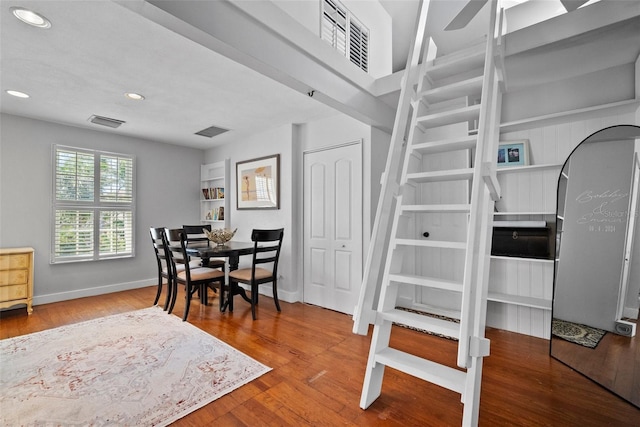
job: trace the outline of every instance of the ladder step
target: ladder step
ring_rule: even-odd
[[[464,168],[466,169],[447,170],[432,172],[420,172],[410,173],[406,175],[407,182],[421,183],[428,182],[454,181],[467,180],[473,179],[473,168]]]
[[[402,239],[398,238],[394,240],[396,245],[412,246],[419,247],[445,248],[448,249],[466,249],[466,242],[440,241],[428,240],[406,239]]]
[[[375,362],[409,374],[413,376],[456,392],[462,394],[464,390],[466,379],[466,372],[423,359],[413,355],[390,348],[385,348],[375,354]]]
[[[401,274],[389,274],[389,281],[393,282],[410,284],[424,287],[433,288],[451,291],[460,292],[462,291],[462,283],[450,280],[438,279],[415,275]]]
[[[477,136],[462,137],[464,138],[434,141],[424,142],[414,142],[411,147],[412,150],[421,154],[426,154],[447,152],[474,148],[477,143]]]
[[[474,120],[478,120],[481,106],[480,104],[473,105],[464,107],[430,114],[416,118],[417,124],[427,128],[439,127],[441,126]]]
[[[416,213],[469,213],[471,208],[470,204],[444,204],[440,205],[404,205],[400,207],[401,212]]]
[[[481,75],[476,77],[464,80],[443,86],[437,87],[423,91],[418,94],[419,98],[424,100],[430,104],[458,98],[466,96],[477,96],[481,94],[483,80],[483,76]]]
[[[392,309],[381,313],[383,320],[397,323],[419,329],[425,331],[457,339],[459,339],[460,331],[460,327],[459,323],[448,320],[444,320],[438,318],[397,309]]]
[[[431,79],[436,80],[476,68],[484,66],[486,45],[486,38],[482,42],[461,50],[434,59],[433,64],[425,70]]]

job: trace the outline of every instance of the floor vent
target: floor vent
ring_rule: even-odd
[[[126,122],[124,121],[123,121],[111,118],[101,116],[93,115],[89,118],[89,122],[96,124],[109,127],[112,128],[117,128]]]
[[[228,131],[228,129],[225,129],[214,126],[210,127],[202,130],[194,134],[210,138]]]

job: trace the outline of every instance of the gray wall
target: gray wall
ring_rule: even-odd
[[[280,279],[278,283],[279,299],[286,301],[303,301],[302,269],[303,253],[302,229],[303,225],[302,213],[302,160],[304,151],[356,141],[363,141],[363,256],[366,256],[371,228],[380,190],[380,174],[384,167],[390,136],[342,114],[298,125],[286,125],[206,151],[205,163],[210,163],[229,158],[231,171],[228,195],[231,199],[230,226],[238,229],[235,240],[249,240],[252,227],[285,227],[285,235],[279,268]],[[281,206],[279,210],[236,210],[236,162],[274,154],[280,154],[280,202]],[[261,292],[270,293],[269,287],[262,287]],[[249,260],[240,260],[246,264]]]
[[[32,246],[35,251],[34,305],[156,284],[155,262],[149,236],[149,226],[177,227],[185,223],[199,221],[199,190],[200,168],[204,158],[203,151],[134,138],[119,136],[113,131],[101,132],[2,114],[0,118],[0,247],[13,247]],[[136,254],[134,258],[54,265],[49,265],[51,210],[52,172],[52,144],[57,144],[131,154],[136,155]]]
[[[559,255],[553,314],[555,318],[613,331],[616,315],[627,222],[634,147],[627,141],[597,143],[584,143],[572,154],[567,189],[564,226]]]

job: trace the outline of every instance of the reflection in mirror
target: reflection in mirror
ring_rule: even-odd
[[[624,125],[607,128],[595,133],[583,141],[566,160],[558,184],[556,255],[551,350],[551,356],[559,360],[640,408],[640,346],[636,332],[640,294],[640,243],[634,245],[634,238],[638,233],[637,209],[640,174],[640,127]]]

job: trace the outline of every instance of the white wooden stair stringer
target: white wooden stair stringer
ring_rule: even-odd
[[[489,342],[484,336],[493,202],[499,197],[499,187],[495,175],[495,161],[499,135],[499,120],[501,103],[499,74],[495,64],[496,44],[501,31],[496,25],[497,0],[492,0],[488,35],[479,55],[475,46],[466,51],[434,59],[434,42],[422,43],[424,29],[419,26],[409,59],[401,93],[398,115],[406,114],[407,120],[396,118],[396,124],[403,127],[394,130],[390,152],[396,150],[395,166],[388,161],[383,190],[390,190],[392,200],[381,200],[374,225],[383,226],[374,230],[373,247],[384,241],[387,248],[386,256],[369,254],[366,267],[371,268],[376,261],[383,261],[384,269],[379,285],[379,298],[375,312],[367,306],[376,290],[378,277],[365,276],[359,305],[354,316],[354,332],[361,333],[369,323],[375,323],[360,405],[366,409],[381,394],[385,365],[459,393],[464,404],[462,425],[477,425],[483,357],[489,355]],[[443,365],[388,347],[393,323],[398,323],[459,339],[456,367]],[[458,294],[461,300],[458,322],[398,310],[396,306],[399,288],[406,285]],[[464,275],[461,281],[403,271],[406,254],[413,256],[425,247],[446,251],[462,251],[464,255]],[[415,231],[407,217],[443,213],[468,215],[466,241],[412,237]],[[452,181],[469,181],[471,190],[467,203],[415,202],[415,190],[422,183],[433,185]],[[437,170],[415,171],[415,159],[439,153],[455,152],[461,150],[470,150],[475,154],[471,167]],[[431,128],[437,134],[443,127],[469,121],[477,123],[477,134],[436,140],[429,136]],[[396,139],[400,134],[404,135],[407,122],[410,126],[406,144]],[[421,21],[426,22],[427,1],[421,7]],[[479,56],[483,60],[479,75],[473,75]],[[468,101],[478,97],[481,91],[481,103],[469,105]],[[424,57],[421,66],[416,61],[416,52]],[[399,181],[393,182],[397,178],[400,160],[402,164]],[[459,80],[449,78],[451,73],[461,75]],[[467,101],[463,107],[458,106],[460,97]],[[445,84],[439,84],[440,76],[447,76]],[[398,152],[404,152],[404,158],[399,160]],[[401,143],[402,149],[392,146]]]

